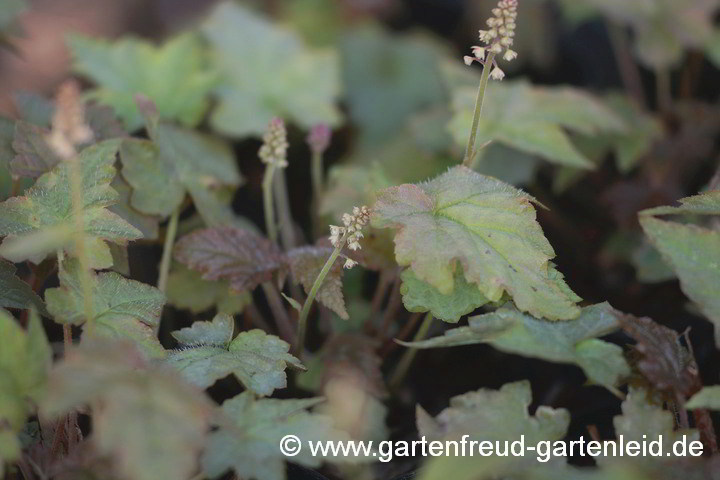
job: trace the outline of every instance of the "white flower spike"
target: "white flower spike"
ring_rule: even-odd
[[[332,245],[337,248],[342,248],[346,242],[348,249],[355,251],[361,248],[359,241],[364,237],[361,230],[369,223],[370,217],[370,209],[366,206],[354,207],[352,214],[345,213],[342,217],[343,226],[330,225],[330,235],[329,239]],[[351,268],[358,263],[348,258],[343,266],[348,269]]]
[[[271,120],[267,131],[263,137],[263,144],[258,153],[258,155],[263,163],[281,168],[287,167],[287,150],[289,145],[287,141],[287,134],[284,122],[281,118],[275,118]]]
[[[489,68],[494,67],[490,75],[494,80],[502,80],[505,76],[503,71],[498,66],[494,55],[501,55],[505,61],[511,61],[517,58],[517,52],[511,49],[515,34],[518,0],[500,0],[496,8],[492,9],[493,16],[487,20],[488,30],[479,30],[479,39],[487,46],[483,47],[477,46],[472,47],[473,56],[464,56],[464,63],[469,66],[476,61]],[[487,65],[486,53],[491,53],[492,60],[491,65]]]

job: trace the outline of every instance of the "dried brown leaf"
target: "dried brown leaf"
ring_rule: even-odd
[[[637,342],[635,349],[640,357],[636,364],[637,368],[650,383],[659,391],[673,394],[673,399],[683,399],[696,391],[701,385],[696,364],[691,354],[680,343],[678,333],[671,329],[663,326],[646,317],[635,317],[631,315],[624,315],[620,317],[622,329]]]

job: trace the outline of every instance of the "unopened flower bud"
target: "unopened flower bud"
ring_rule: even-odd
[[[262,162],[267,164],[282,168],[287,167],[287,150],[289,146],[287,139],[287,134],[284,122],[281,118],[273,118],[270,123],[267,131],[263,137],[263,144],[258,153]]]
[[[324,124],[318,124],[311,129],[306,139],[307,144],[310,146],[311,151],[315,154],[322,154],[329,148],[332,132],[330,127]]]

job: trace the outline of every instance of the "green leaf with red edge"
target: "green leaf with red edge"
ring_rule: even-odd
[[[477,286],[479,299],[483,296],[491,301],[499,301],[505,292],[511,295],[520,310],[552,320],[567,320],[579,316],[580,308],[575,304],[580,300],[567,286],[550,261],[555,254],[537,222],[532,196],[498,180],[478,174],[460,165],[429,182],[392,187],[380,192],[374,206],[372,224],[377,227],[395,228],[395,253],[398,264],[411,268],[416,277],[437,289],[441,294],[450,295],[455,290],[455,270],[462,269],[467,282]]]
[[[14,197],[0,204],[0,235],[7,235],[0,249],[0,254],[13,261],[20,261],[28,259],[40,260],[48,253],[48,248],[38,251],[23,251],[16,254],[7,254],[11,245],[17,246],[31,238],[58,229],[73,229],[75,224],[71,196],[70,175],[71,167],[68,162],[62,162],[49,172],[42,175],[32,187],[22,196]],[[114,162],[118,146],[117,140],[108,140],[83,149],[75,160],[80,165],[82,194],[84,208],[85,244],[91,268],[107,268],[113,264],[107,241],[123,245],[142,236],[141,232],[117,215],[106,208],[118,202],[118,193],[109,186],[115,174]],[[74,245],[70,236],[58,236],[52,249],[63,249],[71,253]]]
[[[232,289],[238,291],[251,291],[258,285],[272,279],[274,273],[285,266],[285,257],[278,247],[268,240],[256,233],[234,227],[219,227],[194,231],[177,241],[174,253],[175,259],[192,269],[201,272],[204,279],[211,280],[228,280]]]
[[[292,275],[303,287],[305,291],[309,293],[317,277],[333,251],[333,247],[309,246],[293,249],[287,253],[287,259]],[[337,259],[331,268],[317,293],[316,299],[325,306],[333,311],[341,318],[347,320],[349,316],[345,307],[342,287],[343,265],[342,259]]]

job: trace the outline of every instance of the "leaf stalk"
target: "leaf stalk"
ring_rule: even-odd
[[[416,348],[408,348],[404,353],[390,379],[388,385],[391,390],[396,390],[403,381],[417,353],[418,349]],[[413,342],[421,341],[426,337],[432,322],[433,317],[431,313],[428,312],[413,338]]]
[[[161,292],[166,293],[170,267],[171,266],[172,252],[177,232],[180,213],[180,206],[171,215],[166,232],[161,260],[157,287]]]

